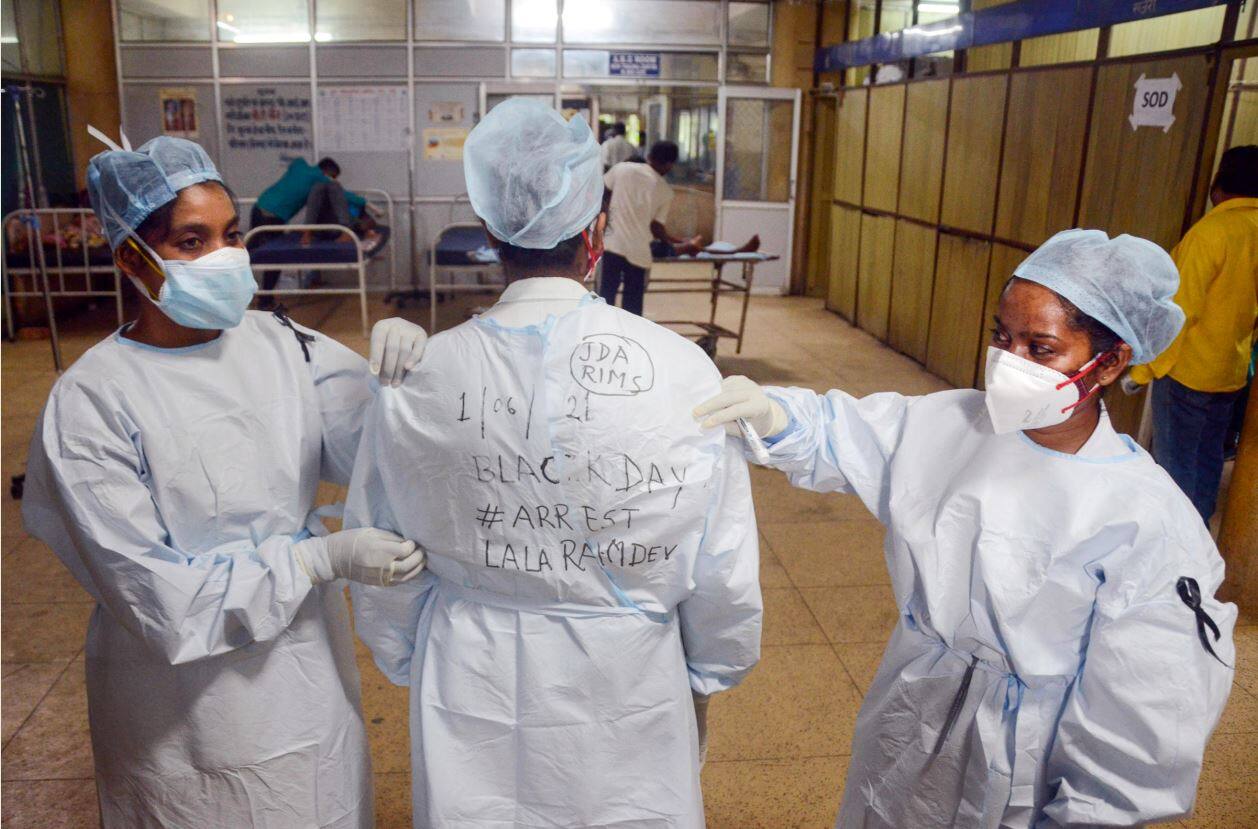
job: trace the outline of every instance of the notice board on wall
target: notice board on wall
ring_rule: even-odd
[[[229,150],[252,150],[277,151],[288,154],[305,154],[313,148],[310,128],[310,98],[308,93],[284,92],[275,87],[232,87],[224,87],[223,110],[225,136]]]
[[[318,131],[321,152],[406,152],[409,145],[409,105],[406,88],[398,86],[355,86],[323,88],[319,90]]]

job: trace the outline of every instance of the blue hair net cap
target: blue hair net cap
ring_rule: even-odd
[[[183,138],[160,136],[149,141],[134,151],[114,150],[99,153],[90,160],[87,172],[87,185],[91,204],[101,223],[111,248],[115,248],[156,210],[174,199],[180,191],[192,185],[208,181],[222,182],[222,178],[204,149],[196,143]]]
[[[601,208],[604,188],[598,146],[588,123],[578,116],[566,122],[560,113],[539,101],[514,97],[495,106],[470,133],[464,145],[464,170],[471,206],[496,238],[515,246],[534,249],[551,249],[564,240],[577,235],[594,221]]]
[[[1027,257],[1014,272],[1014,276],[1040,284],[1059,294],[1088,315],[1105,325],[1133,349],[1133,365],[1151,362],[1172,343],[1184,324],[1185,314],[1173,299],[1179,284],[1179,274],[1173,260],[1161,247],[1150,241],[1125,234],[1110,238],[1103,231],[1091,229],[1072,229],[1057,233]]]

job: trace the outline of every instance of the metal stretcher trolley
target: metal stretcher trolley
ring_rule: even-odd
[[[736,353],[741,353],[746,323],[749,300],[754,280],[755,267],[758,263],[779,260],[779,255],[758,253],[703,253],[693,256],[673,256],[653,259],[656,264],[671,263],[694,265],[705,264],[709,266],[709,276],[650,277],[647,288],[648,293],[710,293],[710,313],[708,321],[670,320],[656,320],[658,324],[672,328],[682,335],[692,339],[710,356],[716,357],[718,340],[731,337],[736,343]],[[742,303],[737,331],[732,330],[716,323],[719,298],[724,294],[742,295]],[[741,281],[735,281],[724,276],[724,267],[731,264],[741,265]]]

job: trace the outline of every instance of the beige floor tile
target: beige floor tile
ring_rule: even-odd
[[[828,829],[833,826],[838,809],[848,757],[829,757],[800,760],[708,762],[704,767],[702,777],[707,829]]]
[[[762,532],[760,538],[759,556],[760,560],[760,582],[762,589],[781,587],[793,587],[793,583]]]
[[[410,762],[409,712],[409,689],[390,683],[370,660],[359,657],[359,662],[363,696],[363,707],[372,757],[373,770],[377,774],[409,772]]]
[[[885,528],[872,518],[826,522],[811,522],[770,524],[763,526],[763,533],[795,585],[799,587],[886,585],[889,581],[882,546]]]
[[[3,581],[0,595],[4,603],[23,604],[57,602],[93,602],[91,596],[84,590],[50,549],[34,538],[27,538],[0,562],[3,572]]]
[[[398,772],[382,773],[377,769],[374,776],[375,802],[375,829],[412,829],[412,802],[410,778],[409,772]]]
[[[783,473],[770,469],[752,468],[753,495],[756,507],[757,520],[761,527],[771,524],[793,522],[814,522],[861,518],[869,518],[870,514],[855,496],[832,493],[817,493],[793,487]]]
[[[21,663],[3,663],[0,685],[0,718],[2,722],[3,742],[7,743],[43,699],[64,671],[69,659],[55,662]]]
[[[1233,733],[1254,735],[1255,748],[1258,752],[1258,697],[1238,685],[1234,684],[1225,710],[1220,720],[1216,733]]]
[[[1198,789],[1198,795],[1194,817],[1183,824],[1196,829],[1252,829],[1258,825],[1258,747],[1253,734],[1216,734],[1209,743]]]
[[[1250,626],[1234,628],[1234,639],[1236,647],[1236,661],[1235,682],[1253,694],[1258,695],[1258,627]]]
[[[95,605],[83,602],[65,603],[19,604],[5,602],[0,610],[3,625],[2,638],[3,661],[30,662],[63,660],[78,654],[83,649],[88,619]]]
[[[20,539],[28,535],[24,526],[21,515],[21,503],[11,498],[8,489],[9,481],[6,479],[1,482],[4,490],[0,494],[0,533],[3,537],[7,549],[10,539]]]
[[[834,644],[834,649],[862,696],[867,694],[880,664],[885,648],[885,644],[864,643]]]
[[[67,779],[91,777],[94,773],[87,710],[83,662],[75,659],[68,667],[34,711],[5,747],[1,758],[4,781]]]
[[[798,759],[848,753],[860,698],[830,647],[818,645],[764,646],[761,662],[739,687],[713,697],[709,714],[710,741],[709,760]]]
[[[827,642],[826,636],[818,625],[809,609],[795,588],[771,588],[762,590],[764,602],[764,625],[762,639],[762,646],[798,644],[823,644]]]
[[[865,587],[840,587],[804,588],[800,591],[832,643],[841,644],[860,643],[884,645],[899,616],[890,586],[869,586]]]
[[[3,806],[3,828],[8,829],[98,829],[100,822],[94,778],[83,779],[20,781],[6,779],[1,787]]]

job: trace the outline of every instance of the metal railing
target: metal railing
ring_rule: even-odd
[[[94,248],[88,244],[88,233],[84,231],[95,213],[88,207],[66,208],[24,208],[12,211],[4,216],[2,222],[5,234],[3,253],[0,260],[6,330],[10,340],[16,335],[12,299],[44,298],[41,281],[47,285],[49,323],[55,350],[60,348],[51,300],[71,298],[82,299],[113,297],[119,326],[124,322],[120,272],[114,264],[112,252],[107,246]],[[14,251],[8,229],[15,218],[23,224],[26,244],[26,251]],[[79,243],[69,248],[60,245],[61,230],[71,228],[77,216],[80,233]],[[19,288],[13,280],[22,275],[31,277],[39,287]],[[98,288],[95,278],[112,276],[112,288]],[[92,250],[103,251],[108,261],[92,261]],[[58,241],[50,245],[44,245],[44,234],[49,230]]]
[[[369,337],[369,323],[367,302],[366,265],[367,261],[363,256],[360,239],[356,233],[348,227],[332,224],[296,224],[292,225],[266,225],[251,229],[243,238],[246,248],[254,238],[266,234],[278,235],[294,232],[298,233],[328,231],[348,234],[352,239],[355,259],[351,262],[314,262],[303,260],[288,262],[281,260],[255,263],[255,269],[351,270],[358,272],[358,286],[354,288],[293,288],[259,289],[256,294],[262,296],[286,294],[321,295],[338,295],[355,294],[359,297],[363,338]]]

